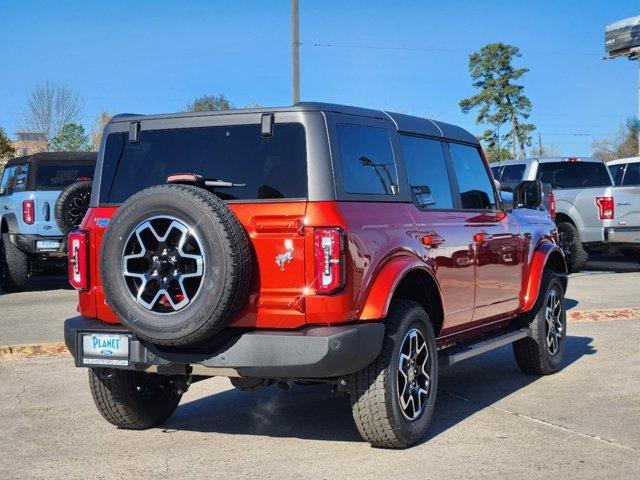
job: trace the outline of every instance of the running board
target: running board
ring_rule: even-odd
[[[439,366],[449,366],[475,356],[514,342],[523,338],[530,336],[530,329],[523,328],[518,330],[507,332],[475,343],[465,344],[460,344],[440,351],[438,356]]]

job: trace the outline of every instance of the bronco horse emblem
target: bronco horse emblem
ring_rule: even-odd
[[[275,262],[279,267],[281,271],[285,271],[285,265],[291,262],[293,258],[293,254],[294,250],[293,242],[291,239],[287,239],[284,241],[284,245],[286,252],[276,255]]]

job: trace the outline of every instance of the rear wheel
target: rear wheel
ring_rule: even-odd
[[[17,292],[25,289],[29,275],[29,256],[21,250],[14,244],[10,240],[9,233],[2,234],[0,242],[0,286],[4,292]]]
[[[560,222],[557,226],[559,239],[559,243],[565,254],[569,271],[569,273],[579,272],[588,261],[588,253],[584,248],[581,242],[578,230],[571,222]]]
[[[526,374],[546,375],[554,373],[559,369],[565,349],[567,327],[563,288],[556,273],[549,271],[545,271],[539,299],[534,308],[536,313],[534,318],[530,325],[531,336],[517,341],[513,343],[513,350],[516,361],[521,370]]]
[[[95,368],[89,370],[89,379],[92,396],[96,406],[103,417],[112,424],[120,428],[137,430],[150,428],[163,422],[169,418],[178,406],[181,396],[173,384],[172,377],[150,373],[123,370]]]
[[[438,367],[435,336],[428,314],[418,303],[406,300],[399,300],[392,305],[386,321],[386,331],[381,353],[374,362],[350,378],[350,395],[354,420],[362,437],[374,446],[389,448],[404,448],[416,443],[424,436],[429,426],[435,405],[438,377]]]

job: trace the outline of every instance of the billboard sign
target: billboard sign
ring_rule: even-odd
[[[605,33],[605,48],[606,52],[609,56],[624,55],[629,53],[633,49],[640,48],[640,16],[636,16],[616,22],[606,26]]]

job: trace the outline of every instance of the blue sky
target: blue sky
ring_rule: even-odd
[[[602,62],[605,24],[640,13],[640,4],[629,0],[589,1],[369,1],[322,1],[300,0],[301,98],[379,108],[427,116],[458,124],[478,134],[484,129],[474,124],[474,116],[461,114],[458,101],[474,93],[467,71],[468,54],[491,42],[503,41],[520,47],[523,56],[518,63],[531,69],[522,79],[533,106],[531,121],[539,127],[543,143],[555,146],[561,154],[589,155],[592,140],[613,134],[624,119],[637,114],[638,63],[622,59]],[[30,89],[48,80],[68,84],[84,98],[82,121],[87,129],[100,111],[154,113],[182,110],[196,95],[225,93],[239,107],[254,100],[266,106],[291,104],[290,4],[288,0],[238,1],[47,1],[0,0],[0,124],[12,136],[21,117]]]

